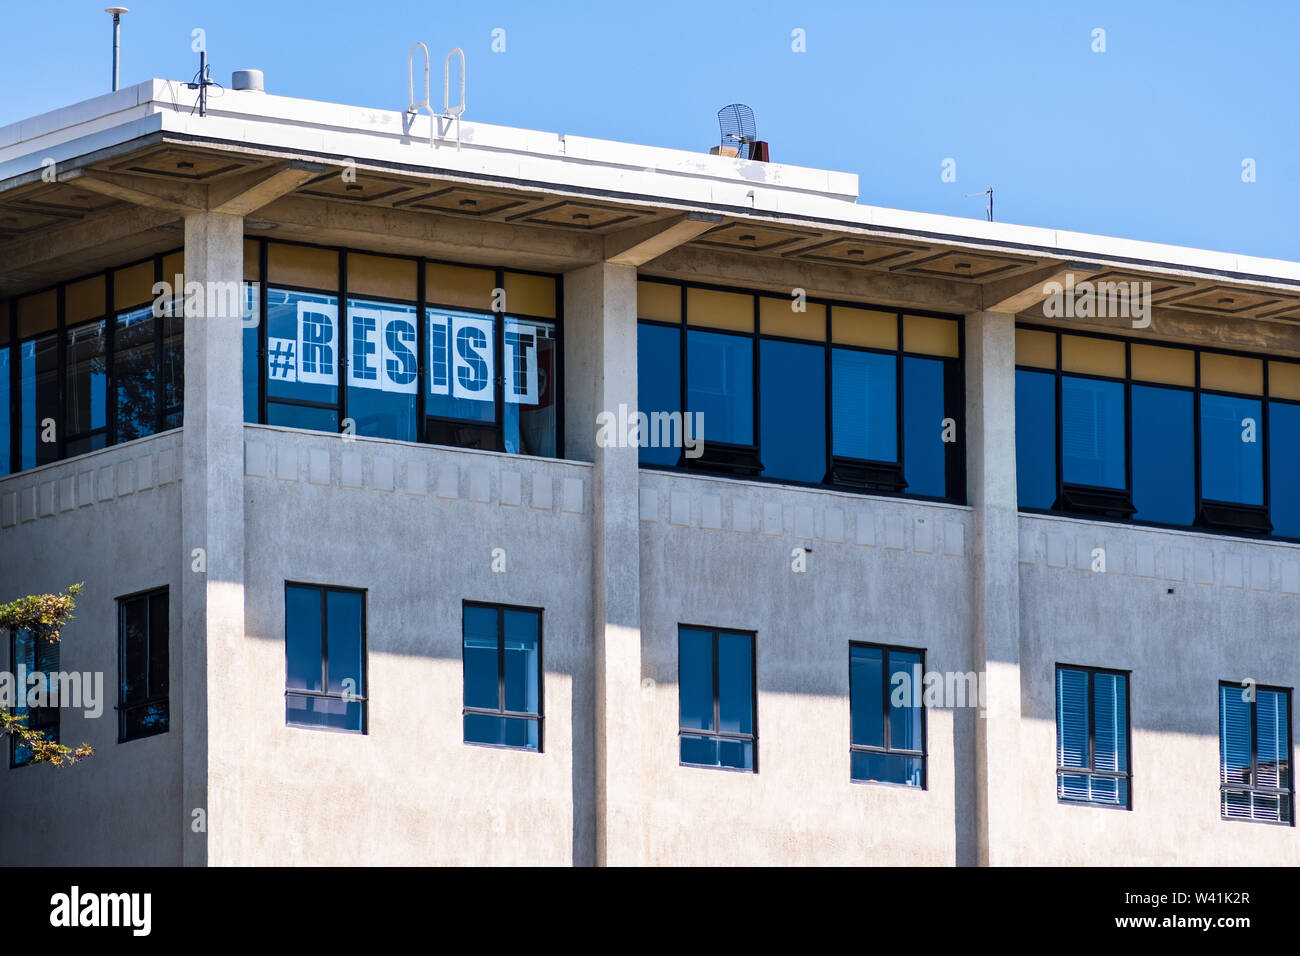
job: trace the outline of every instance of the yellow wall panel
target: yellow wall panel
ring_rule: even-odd
[[[20,338],[35,334],[55,330],[57,323],[57,290],[52,289],[22,297],[17,300],[18,320],[18,334]]]
[[[832,306],[832,338],[834,343],[884,349],[896,349],[898,342],[897,315],[893,313],[839,306]]]
[[[273,243],[268,247],[268,284],[293,286],[331,292],[338,292],[338,254],[333,250]]]
[[[540,276],[520,273],[506,272],[504,277],[506,297],[505,304],[506,311],[511,314],[521,314],[552,319],[556,318],[556,280],[548,276]]]
[[[65,324],[70,325],[87,320],[104,316],[106,304],[105,295],[105,276],[101,274],[68,285],[65,294]]]
[[[826,315],[825,306],[805,302],[805,312],[793,311],[793,299],[783,298],[760,297],[760,333],[824,342],[826,335]]]
[[[1201,366],[1201,388],[1258,395],[1263,393],[1263,360],[1208,352],[1202,352],[1200,356]]]
[[[153,290],[154,282],[154,264],[153,259],[133,266],[117,270],[114,274],[113,296],[115,310],[123,310],[151,304],[154,298]]]
[[[1269,395],[1273,397],[1296,400],[1300,400],[1300,365],[1273,361],[1269,365]]]
[[[1125,377],[1125,345],[1121,341],[1070,335],[1061,335],[1061,367],[1063,371],[1120,378]]]
[[[495,287],[495,270],[430,263],[426,267],[426,298],[430,303],[468,308],[490,312],[493,304],[493,291]]]
[[[953,320],[911,315],[904,315],[904,351],[916,353],[956,358],[959,354],[959,337],[957,321]]]
[[[649,319],[668,322],[681,322],[681,288],[676,285],[646,281],[638,281],[637,287],[638,305],[638,318]]]
[[[754,311],[753,296],[698,288],[687,288],[687,321],[690,325],[750,332],[754,331]]]
[[[1015,334],[1015,365],[1047,369],[1055,369],[1057,364],[1056,347],[1056,334],[1051,332],[1017,328]]]
[[[418,297],[418,264],[412,260],[393,258],[349,252],[347,260],[347,284],[349,297],[360,297],[371,296],[415,302]]]
[[[1131,348],[1131,360],[1132,376],[1133,380],[1192,387],[1195,383],[1195,352],[1188,350],[1133,344]]]

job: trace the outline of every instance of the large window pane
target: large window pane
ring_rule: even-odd
[[[1261,400],[1203,393],[1201,397],[1202,497],[1209,500],[1256,505],[1263,504],[1263,470]]]
[[[909,494],[943,497],[947,494],[946,459],[948,445],[945,441],[947,411],[945,400],[946,363],[941,360],[910,357],[903,358],[904,416],[904,474]],[[953,438],[960,440],[960,436],[953,434]]]
[[[503,643],[505,710],[523,713],[539,713],[538,685],[539,671],[539,629],[540,617],[536,612],[507,609],[503,612],[505,630]]]
[[[1118,382],[1062,376],[1063,479],[1066,483],[1117,489],[1126,488],[1124,385]]]
[[[883,652],[879,647],[851,647],[850,666],[851,710],[851,743],[855,745],[878,747],[884,747],[884,711]]]
[[[1015,372],[1016,404],[1016,453],[1018,502],[1021,508],[1049,509],[1055,504],[1057,495],[1056,478],[1056,375],[1019,369]]]
[[[416,407],[418,388],[416,361],[417,353],[417,309],[409,306],[350,299],[348,303],[348,416],[356,423],[356,434],[409,441],[417,438]]]
[[[712,650],[711,632],[682,628],[679,635],[679,691],[680,727],[684,729],[714,730]]]
[[[287,688],[316,691],[322,691],[322,654],[321,631],[323,626],[320,591],[316,588],[288,586],[286,590],[286,616]]]
[[[27,690],[28,694],[42,686],[46,700],[53,704],[56,692],[55,677],[60,668],[60,643],[35,636],[29,630],[11,631],[11,661],[15,672],[24,666],[29,677]],[[59,706],[27,706],[28,695],[16,698],[12,712],[16,717],[26,717],[25,725],[28,730],[41,732],[46,740],[58,743],[59,739]],[[31,762],[33,755],[31,748],[14,734],[9,734],[11,759],[11,766],[17,767]]]
[[[1191,391],[1135,385],[1132,389],[1132,468],[1134,517],[1138,520],[1170,524],[1191,525],[1195,517],[1193,395]]]
[[[117,432],[117,441],[125,441],[156,433],[158,421],[157,404],[158,360],[156,336],[156,319],[150,306],[116,316],[114,351],[114,368]]]
[[[10,391],[11,366],[10,361],[11,349],[7,347],[0,347],[0,475],[8,474],[11,470]]]
[[[427,414],[436,417],[488,422],[495,422],[495,318],[490,315],[434,309],[427,311],[428,331],[428,395],[426,399]]]
[[[754,441],[753,418],[753,339],[748,336],[692,330],[687,331],[688,400],[688,411],[703,414],[703,440],[740,445],[752,445]]]
[[[764,340],[760,343],[761,376],[761,455],[765,477],[820,484],[826,473],[825,440],[825,350],[823,346]]]
[[[359,592],[326,591],[327,620],[326,653],[328,677],[327,691],[332,694],[364,696],[362,651],[363,645],[363,601]]]
[[[832,384],[833,452],[835,456],[889,462],[897,461],[898,449],[897,404],[897,359],[895,355],[855,351],[837,348],[832,350]]]
[[[161,373],[163,381],[163,395],[162,428],[167,429],[179,427],[183,424],[184,382],[184,318],[180,315],[168,315],[163,318],[163,348]]]
[[[106,391],[107,371],[105,321],[99,320],[67,330],[66,419],[67,436],[70,442],[69,452],[73,454],[71,440],[93,431],[104,429],[106,425]]]
[[[922,685],[921,662],[920,653],[892,651],[890,655],[890,737],[889,746],[891,750],[922,750],[922,708],[915,703],[920,698],[917,689]],[[911,693],[898,693],[900,688]]]
[[[748,734],[753,733],[753,683],[752,638],[747,634],[718,633],[718,686],[720,731],[725,733]]]
[[[1272,402],[1269,409],[1270,449],[1270,516],[1275,535],[1300,539],[1300,405]]]
[[[668,466],[676,465],[681,455],[681,422],[676,417],[680,412],[680,329],[643,323],[638,325],[638,407],[647,417],[649,432],[644,438],[639,454],[640,463]],[[657,422],[679,421],[676,428],[671,434]]]
[[[556,455],[556,408],[559,401],[556,370],[557,348],[556,328],[554,324],[540,321],[506,318],[504,322],[503,349],[503,370],[505,450],[510,453],[552,457]]]
[[[21,469],[28,469],[57,460],[57,443],[53,440],[54,431],[50,424],[58,421],[57,339],[54,334],[21,343],[20,395],[21,407]]]
[[[500,707],[498,661],[497,609],[466,605],[463,618],[464,638],[464,704],[468,707],[495,709]]]
[[[334,296],[269,288],[267,295],[267,367],[268,397],[278,397],[336,405],[338,398],[338,351],[341,346],[338,324],[338,299]]]

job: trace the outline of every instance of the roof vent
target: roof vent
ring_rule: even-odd
[[[235,70],[232,75],[232,89],[249,91],[264,92],[264,76],[262,70]]]

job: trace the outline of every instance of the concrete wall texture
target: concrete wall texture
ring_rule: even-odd
[[[243,424],[237,324],[187,323],[185,428],[0,479],[0,577],[5,597],[87,583],[63,648],[63,669],[102,671],[109,699],[102,720],[64,712],[62,740],[94,744],[97,754],[74,768],[0,768],[0,861],[9,864],[958,864],[1297,863],[1296,829],[1219,820],[1217,682],[1248,678],[1293,688],[1300,680],[1294,621],[1300,604],[1300,546],[1016,513],[1013,315],[970,313],[966,319],[968,502],[959,506],[637,469],[635,448],[598,448],[593,439],[596,412],[636,403],[636,268],[602,263],[565,275],[567,462]],[[925,648],[927,670],[988,673],[990,708],[929,709],[925,790],[849,782],[848,646],[852,640]],[[542,754],[465,745],[462,733],[461,609],[466,600],[544,607],[545,743]],[[287,727],[284,718],[286,580],[366,590],[368,731],[364,736]],[[677,627],[684,623],[755,631],[759,770],[754,775],[678,765]],[[1129,811],[1060,804],[1056,799],[1054,670],[1057,662],[1131,670],[1133,800]],[[172,709],[168,734],[116,743],[116,597],[165,584],[170,589]],[[242,277],[240,220],[205,212],[186,219],[186,271],[211,282]],[[806,549],[807,572],[792,571],[794,549]],[[1106,549],[1105,572],[1091,570],[1095,547]],[[205,549],[206,571],[192,570],[193,548]],[[505,571],[493,571],[493,548],[504,549]]]

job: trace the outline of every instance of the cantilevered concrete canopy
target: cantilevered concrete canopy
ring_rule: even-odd
[[[198,116],[194,92],[175,82],[156,79],[0,129],[0,295],[11,295],[181,245],[183,216],[203,210],[243,214],[247,233],[401,253],[564,271],[602,261],[636,265],[648,274],[741,284],[787,293],[796,287],[903,307],[961,312],[994,310],[1041,318],[1042,286],[1069,275],[1101,282],[1149,282],[1156,315],[1151,334],[1233,330],[1271,349],[1300,353],[1300,264],[1039,228],[895,210],[859,204],[857,175],[465,122],[460,139],[432,137],[430,118],[235,90],[210,100],[207,116]]]

